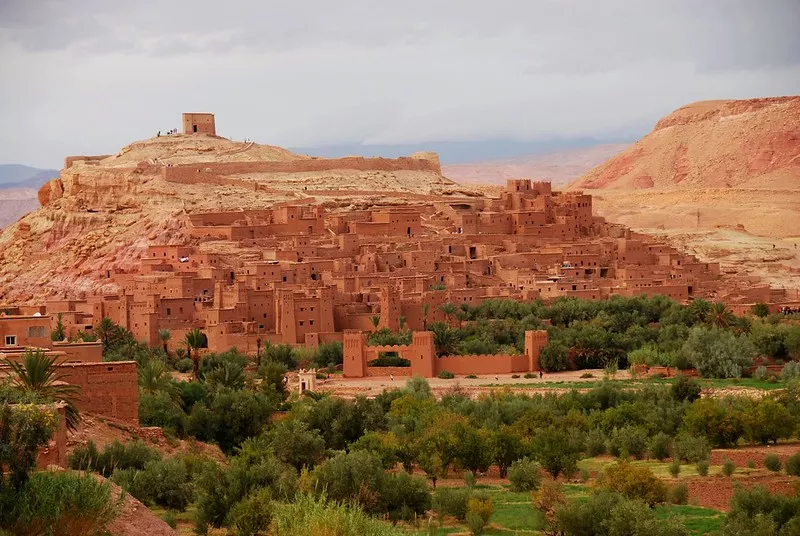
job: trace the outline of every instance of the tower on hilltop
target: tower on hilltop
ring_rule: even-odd
[[[203,133],[212,135],[216,135],[214,114],[210,113],[182,113],[183,130],[183,134]]]

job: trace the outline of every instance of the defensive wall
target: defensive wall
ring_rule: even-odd
[[[504,374],[518,372],[534,372],[540,370],[539,361],[541,350],[547,343],[547,331],[525,331],[525,355],[468,355],[436,357],[432,331],[413,332],[411,345],[367,346],[367,336],[362,331],[346,331],[343,338],[344,354],[343,373],[345,377],[354,378],[391,375],[433,377],[444,371],[462,375],[478,374]],[[410,363],[410,367],[370,367],[369,363],[378,358],[380,353],[397,353],[400,358],[407,359]]]
[[[424,171],[440,173],[441,169],[437,161],[425,158],[403,157],[394,159],[382,158],[345,157],[332,159],[305,159],[286,161],[232,162],[213,162],[175,165],[162,168],[163,178],[169,182],[192,184],[209,182],[209,178],[251,173],[288,173],[319,172],[343,169],[362,171]]]

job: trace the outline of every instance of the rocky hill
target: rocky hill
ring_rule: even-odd
[[[800,188],[800,96],[743,100],[702,101],[684,106],[659,121],[652,132],[620,154],[593,169],[570,186],[576,189],[631,189],[681,187],[726,188]]]
[[[443,174],[454,181],[465,184],[474,183],[483,183],[505,185],[507,179],[518,178],[529,178],[550,181],[554,187],[560,187],[579,177],[594,167],[626,149],[629,144],[603,144],[594,146],[576,149],[569,149],[502,159],[490,160],[474,163],[447,165],[442,166]]]
[[[415,196],[445,195],[466,190],[443,177],[435,153],[422,153],[399,159],[361,158],[319,159],[271,146],[239,142],[204,134],[160,136],[131,144],[114,155],[68,157],[58,178],[48,182],[37,192],[41,207],[0,231],[0,302],[19,302],[64,293],[116,291],[116,286],[103,277],[110,269],[125,271],[137,264],[148,245],[191,243],[186,231],[189,213],[264,208],[283,202],[319,202],[334,210],[380,203],[406,203]]]

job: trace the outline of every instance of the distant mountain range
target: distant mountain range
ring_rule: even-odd
[[[51,179],[59,176],[59,171],[52,169],[41,169],[23,165],[15,164],[0,164],[0,189],[19,188],[30,188],[38,190],[44,184]]]

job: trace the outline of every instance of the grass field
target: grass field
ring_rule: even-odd
[[[506,486],[492,486],[478,485],[477,489],[490,495],[494,503],[495,511],[485,535],[539,535],[544,525],[542,516],[533,506],[530,492],[513,492]],[[722,512],[694,506],[662,505],[655,508],[656,516],[660,519],[674,519],[691,531],[692,535],[700,535],[719,530],[725,516]],[[429,530],[425,529],[415,529],[408,531],[414,534],[442,536],[452,534],[469,534],[466,525],[449,522],[444,526]],[[566,484],[563,489],[569,501],[586,499],[591,491],[588,486],[577,484]]]

